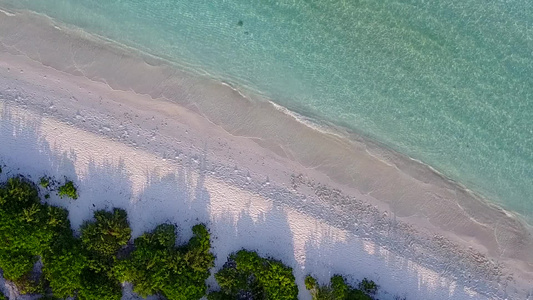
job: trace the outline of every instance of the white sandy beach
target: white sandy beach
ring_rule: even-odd
[[[423,165],[349,133],[330,134],[311,128],[264,100],[246,98],[225,85],[178,71],[164,62],[129,50],[72,29],[63,28],[43,17],[20,12],[0,13],[0,164],[4,167],[0,179],[20,173],[35,179],[46,174],[58,178],[69,176],[79,186],[80,198],[73,202],[52,197],[49,202],[69,208],[72,225],[76,228],[97,209],[120,207],[126,209],[136,236],[162,222],[171,221],[181,226],[180,240],[185,241],[190,235],[190,226],[203,221],[211,229],[217,268],[222,266],[228,254],[241,248],[256,249],[262,254],[280,259],[293,268],[301,291],[305,290],[302,279],[310,272],[325,283],[332,274],[344,274],[357,281],[366,276],[381,285],[380,299],[394,299],[395,295],[416,299],[530,299],[533,295],[533,238],[528,227],[509,213],[491,205]],[[310,299],[310,295],[301,292],[300,299]]]

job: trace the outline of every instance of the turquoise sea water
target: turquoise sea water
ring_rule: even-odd
[[[317,120],[324,120],[353,129],[432,166],[444,174],[505,207],[533,220],[533,2],[529,0],[501,1],[472,0],[452,1],[403,0],[399,1],[325,0],[196,0],[0,0],[0,4],[38,11],[61,21],[207,73],[213,77],[258,91],[280,104]]]

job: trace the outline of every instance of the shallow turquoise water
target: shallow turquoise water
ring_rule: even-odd
[[[416,0],[404,1],[314,0],[196,0],[0,0],[0,4],[7,4],[40,12],[62,21],[208,73],[214,77],[259,91],[281,104],[318,120],[327,120],[353,129],[426,163],[459,182],[531,220],[533,215],[533,4],[530,0],[504,1],[469,0],[457,1],[446,0],[438,1]]]

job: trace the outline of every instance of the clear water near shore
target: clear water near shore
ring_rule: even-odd
[[[325,120],[353,129],[434,167],[442,173],[531,220],[533,216],[533,88],[533,6],[527,0],[488,3],[482,0],[425,2],[421,1],[243,1],[198,1],[162,0],[145,1],[91,0],[0,0],[0,5],[37,11],[64,22],[206,73],[210,76],[263,94],[280,104],[318,121]]]

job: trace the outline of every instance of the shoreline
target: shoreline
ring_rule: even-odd
[[[495,201],[489,200],[489,196],[468,187],[459,181],[451,178],[436,168],[420,160],[400,152],[381,142],[358,132],[354,129],[346,126],[334,124],[331,120],[320,120],[313,115],[307,116],[275,102],[259,91],[249,87],[237,86],[232,82],[225,81],[219,78],[211,78],[209,73],[202,69],[198,70],[183,62],[177,62],[165,57],[160,57],[113,40],[97,34],[87,32],[75,26],[61,23],[46,15],[31,11],[20,11],[15,8],[16,14],[0,9],[0,13],[3,13],[10,17],[15,17],[19,13],[33,15],[45,22],[50,22],[57,30],[66,31],[67,35],[98,44],[106,50],[117,51],[117,55],[123,52],[141,61],[149,66],[164,68],[168,67],[177,73],[177,76],[190,77],[200,82],[228,87],[246,102],[250,101],[254,103],[255,101],[264,102],[272,105],[272,109],[282,112],[303,125],[326,135],[332,135],[351,143],[364,145],[369,155],[393,167],[400,168],[396,163],[402,164],[406,161],[410,163],[419,164],[421,168],[427,168],[432,173],[452,186],[457,187],[492,208],[503,211],[508,215],[519,220],[527,227],[529,232],[533,234],[533,220],[515,211],[508,209],[502,204]],[[149,92],[139,93],[148,95],[153,99],[161,98],[167,101],[175,102],[186,107],[195,103],[181,102],[172,97],[166,96],[163,92],[159,95],[154,95]],[[137,93],[133,87],[127,85],[123,87],[117,86],[118,90],[133,90]],[[88,78],[93,80],[105,82],[104,78]],[[68,73],[71,70],[62,70]]]
[[[526,262],[531,261],[531,235],[520,222],[508,217],[508,213],[472,195],[428,167],[408,160],[390,150],[384,149],[361,138],[350,142],[326,133],[322,133],[286,115],[271,113],[273,105],[266,101],[242,98],[238,91],[232,91],[220,84],[201,79],[187,77],[184,73],[167,67],[160,62],[147,63],[143,58],[124,52],[117,47],[107,48],[80,37],[73,37],[59,29],[45,26],[46,21],[35,18],[42,25],[30,24],[18,31],[20,40],[8,45],[4,41],[0,44],[2,75],[25,80],[25,85],[38,83],[49,89],[49,97],[58,93],[88,95],[105,95],[125,108],[113,107],[113,111],[120,113],[131,107],[144,108],[151,104],[148,111],[168,117],[167,123],[177,122],[189,129],[201,138],[190,142],[192,151],[201,151],[202,137],[205,143],[214,136],[223,143],[232,138],[235,143],[234,157],[223,157],[222,150],[214,157],[227,168],[230,164],[242,165],[258,177],[263,176],[262,185],[286,185],[288,177],[287,170],[294,175],[302,174],[320,184],[325,183],[331,191],[338,190],[375,207],[399,220],[428,233],[439,233],[466,247],[473,241],[477,242],[476,250],[484,252],[492,259],[499,259],[510,264],[524,262],[524,271],[531,277],[523,279],[531,283],[533,267]],[[111,126],[94,119],[90,125],[76,121],[78,114],[71,118],[77,107],[102,113],[111,107],[99,108],[79,96],[70,102],[63,100],[64,107],[58,106],[49,110],[41,99],[26,100],[28,108],[90,132],[97,131],[111,139],[121,140],[117,124]],[[262,156],[270,162],[275,161],[276,168],[260,168],[237,156],[239,152],[250,151],[252,157]],[[506,254],[494,230],[503,230],[501,236],[512,236],[517,253]],[[0,21],[0,27],[8,33],[17,23],[7,19],[18,18],[28,21],[32,17],[16,14]],[[71,54],[71,65],[63,61],[61,53],[68,54],[69,45],[83,53],[83,47],[94,50],[76,58]],[[89,63],[97,51],[102,55],[102,63],[110,66],[85,66],[79,62]],[[172,131],[159,124],[155,128],[156,136],[173,136]],[[54,83],[48,78],[36,79],[42,74],[52,73],[57,70],[54,76],[61,79]],[[14,73],[21,65],[26,70],[20,74],[8,74],[4,68],[10,67]],[[462,209],[439,216],[439,210],[445,211],[457,205]],[[219,99],[230,113],[220,114],[221,106],[212,99]],[[140,149],[152,149],[156,146],[135,142]],[[383,151],[378,159],[368,151],[369,146],[375,151]],[[46,37],[56,41],[56,45],[46,45]],[[431,200],[445,202],[438,207],[432,206]],[[336,207],[351,207],[349,203],[336,203]],[[59,81],[72,88],[67,91],[62,89]],[[309,181],[297,181],[299,186],[307,186]],[[64,47],[51,53],[51,46]],[[381,181],[393,183],[389,186],[380,186]],[[87,118],[92,114],[85,112],[80,118]],[[272,120],[264,120],[266,115],[274,115]],[[504,228],[499,228],[495,221],[502,222]],[[420,195],[431,195],[432,199],[428,200]],[[341,170],[352,167],[358,171]],[[10,105],[20,105],[15,99]],[[410,191],[421,187],[421,192]],[[395,193],[401,194],[400,200],[396,198]],[[137,74],[141,79],[130,78]],[[199,128],[209,130],[205,134]],[[300,141],[292,140],[298,135]],[[312,144],[318,149],[309,149]],[[76,39],[69,44],[68,39]],[[303,203],[293,203],[297,207]],[[242,188],[243,182],[236,185]],[[74,90],[77,85],[81,91]],[[460,218],[452,217],[458,213]],[[66,42],[57,42],[63,38]],[[159,80],[160,84],[151,84]],[[130,141],[136,138],[126,137]],[[288,131],[283,134],[280,129]],[[422,206],[425,210],[415,208]],[[23,43],[19,50],[19,42]]]
[[[520,213],[507,209],[497,202],[488,200],[486,196],[479,192],[469,188],[460,182],[450,178],[430,165],[420,160],[392,149],[388,145],[361,134],[350,128],[335,124],[326,120],[321,120],[303,115],[275,102],[259,92],[248,87],[241,90],[232,83],[219,79],[210,78],[206,71],[201,72],[183,63],[179,64],[167,58],[157,56],[110,39],[100,35],[86,32],[76,26],[64,24],[56,25],[57,21],[46,15],[31,11],[20,11],[16,9],[17,13],[13,13],[0,9],[0,13],[10,17],[16,17],[18,13],[36,16],[41,21],[48,22],[53,25],[55,29],[68,31],[67,35],[74,36],[105,47],[112,51],[124,52],[143,61],[145,64],[156,67],[171,67],[181,76],[190,76],[201,82],[207,82],[227,87],[240,96],[243,100],[252,102],[257,101],[265,102],[272,105],[274,109],[283,113],[305,126],[324,134],[335,136],[353,143],[362,143],[367,149],[367,153],[386,164],[399,168],[390,157],[394,157],[398,161],[409,161],[428,169],[437,176],[451,185],[456,186],[468,193],[474,198],[484,202],[484,204],[503,211],[510,216],[517,219],[526,225],[530,233],[533,233],[533,223]],[[153,99],[162,98],[171,102],[177,102],[171,97],[167,97],[163,95],[155,96],[150,93],[145,93]],[[87,78],[93,80],[107,82],[102,78]],[[118,90],[135,90],[130,87],[124,88],[119,87]],[[178,104],[186,106],[191,103],[182,103],[178,101]],[[63,70],[69,74],[68,70]]]

